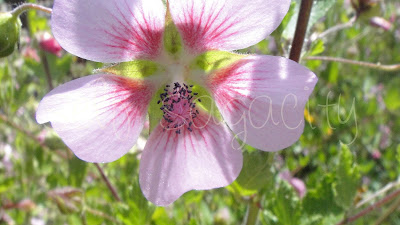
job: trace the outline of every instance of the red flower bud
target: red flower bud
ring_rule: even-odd
[[[61,53],[62,49],[58,42],[54,39],[52,35],[46,32],[46,33],[41,34],[38,39],[39,41],[40,48],[45,51],[55,55],[59,57],[61,56]]]

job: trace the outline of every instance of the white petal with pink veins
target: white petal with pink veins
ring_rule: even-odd
[[[244,0],[169,0],[169,5],[172,17],[176,25],[182,36],[185,46],[194,53],[199,53],[208,50],[233,50],[245,48],[255,44],[267,37],[271,32],[277,28],[288,11],[290,4],[290,0],[254,0],[250,1]]]
[[[149,59],[156,58],[161,51],[162,41],[162,35],[164,27],[165,17],[165,8],[161,0],[86,0],[82,1],[78,0],[55,0],[53,8],[51,23],[53,33],[56,39],[65,50],[80,57],[90,60],[104,62],[116,62],[129,61],[135,59]]]
[[[265,151],[276,151],[288,147],[298,140],[303,131],[304,125],[304,107],[317,81],[316,75],[303,66],[293,61],[282,57],[268,56],[249,56],[234,64],[218,71],[206,78],[206,82],[215,99],[217,105],[224,119],[235,134],[236,133],[241,140],[252,146]]]
[[[147,107],[154,91],[151,84],[111,75],[91,75],[71,81],[56,88],[46,95],[40,103],[37,111],[36,118],[39,123],[51,122],[54,129],[66,144],[80,159],[91,162],[108,162],[116,160],[129,151],[135,143],[143,127],[146,117]]]
[[[205,113],[201,112],[194,122],[193,131],[191,132],[187,129],[182,129],[179,135],[173,130],[164,130],[161,125],[157,126],[150,136],[141,157],[139,178],[141,188],[147,199],[157,205],[167,205],[171,203],[184,193],[194,189],[199,190],[216,188],[226,186],[235,180],[239,174],[242,167],[242,154],[238,144],[231,132],[225,125],[217,122]]]

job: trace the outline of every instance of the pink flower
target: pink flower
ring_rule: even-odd
[[[36,49],[33,48],[29,46],[25,47],[22,51],[22,55],[26,58],[29,58],[35,60],[33,61],[39,62],[41,61],[39,55],[37,53]]]
[[[276,151],[287,147],[297,141],[304,128],[303,113],[305,104],[317,81],[316,76],[306,68],[286,58],[271,56],[241,55],[229,51],[248,47],[261,41],[279,25],[289,8],[290,0],[254,0],[250,2],[242,0],[169,0],[169,11],[161,0],[55,0],[52,18],[52,31],[59,44],[69,52],[86,59],[117,64],[98,70],[99,73],[74,80],[56,88],[44,97],[39,106],[36,117],[39,123],[49,122],[67,145],[80,159],[91,162],[111,162],[126,154],[135,143],[149,114],[151,132],[141,157],[139,179],[142,191],[146,198],[158,205],[168,205],[184,193],[192,189],[201,190],[226,186],[236,179],[242,167],[242,154],[236,138],[264,151]]]
[[[40,34],[38,39],[40,48],[47,52],[48,52],[57,56],[60,57],[62,49],[58,42],[52,37],[50,33],[46,32],[41,34]]]
[[[284,171],[279,174],[281,179],[286,180],[295,190],[301,199],[302,198],[305,196],[307,190],[306,187],[305,183],[300,179],[295,177],[292,177],[291,173],[288,171]]]

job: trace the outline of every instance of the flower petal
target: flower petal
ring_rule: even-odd
[[[288,147],[298,140],[303,131],[304,125],[304,107],[317,81],[316,76],[311,71],[299,64],[283,57],[267,56],[249,56],[226,68],[221,69],[208,77],[207,79],[208,86],[224,119],[230,127],[238,136],[242,140],[252,146],[265,151],[276,151]]]
[[[261,41],[277,28],[288,11],[290,4],[290,0],[254,0],[250,1],[242,0],[169,0],[170,12],[175,23],[182,36],[185,46],[195,53],[200,53],[209,50],[233,50],[245,48],[255,44]]]
[[[162,35],[165,19],[165,8],[161,0],[87,0],[83,1],[77,0],[56,0],[53,7],[52,19],[51,21],[53,34],[62,47],[69,52],[83,58],[90,60],[104,62],[116,62],[129,61],[133,59],[147,59],[154,58],[160,53],[162,42]]]
[[[184,193],[193,189],[199,190],[215,188],[226,186],[235,180],[239,174],[242,167],[242,154],[238,144],[231,132],[225,125],[215,121],[212,117],[202,111],[195,121],[199,122],[197,126],[192,126],[194,132],[191,132],[186,129],[182,129],[180,134],[176,134],[175,130],[168,130],[164,131],[162,126],[158,125],[151,134],[146,145],[141,158],[139,178],[142,191],[148,200],[157,205],[167,205],[171,203]]]
[[[91,75],[71,81],[56,88],[46,95],[40,103],[37,111],[36,118],[39,123],[44,123],[50,121],[54,129],[60,136],[65,143],[80,159],[91,162],[108,162],[116,160],[129,151],[135,143],[143,127],[146,117],[148,104],[154,91],[152,85],[144,83],[146,81],[141,81],[109,75]]]

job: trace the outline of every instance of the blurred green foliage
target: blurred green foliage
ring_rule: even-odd
[[[400,137],[400,72],[386,72],[354,65],[303,59],[302,63],[317,74],[319,81],[307,105],[305,114],[306,122],[304,133],[298,142],[289,148],[274,154],[263,153],[247,146],[244,153],[245,159],[244,169],[237,180],[226,188],[204,191],[192,191],[185,194],[169,207],[155,207],[143,197],[138,183],[139,147],[115,162],[100,165],[115,188],[122,201],[116,201],[93,164],[80,161],[68,150],[49,125],[38,125],[35,121],[35,111],[40,100],[49,90],[43,59],[47,59],[53,84],[58,85],[73,79],[93,73],[93,69],[102,68],[103,64],[86,61],[64,52],[62,58],[43,52],[38,46],[35,36],[40,32],[49,31],[49,16],[38,12],[30,11],[22,33],[19,51],[6,58],[0,59],[0,224],[12,221],[16,224],[97,224],[241,224],[245,217],[248,202],[257,202],[260,208],[259,219],[261,224],[336,224],[342,220],[359,212],[367,206],[379,200],[385,193],[360,206],[358,204],[390,183],[397,182],[389,192],[399,187]],[[321,39],[310,41],[317,35],[339,24],[347,23],[356,13],[346,1],[316,1],[311,22],[304,48],[304,56],[322,55],[385,64],[400,64],[400,3],[395,0],[381,1],[379,16],[388,20],[393,17],[391,30],[371,26],[366,22],[356,21],[351,27],[333,32]],[[281,26],[268,39],[240,52],[287,56],[297,17],[298,1],[293,1],[291,9]],[[290,184],[278,175],[284,171],[290,171],[291,175],[304,181],[307,188],[306,194],[302,199]],[[372,224],[391,207],[388,203],[353,222],[353,224]],[[383,224],[400,224],[399,210],[385,218]],[[31,50],[37,53],[38,59],[33,56]]]

